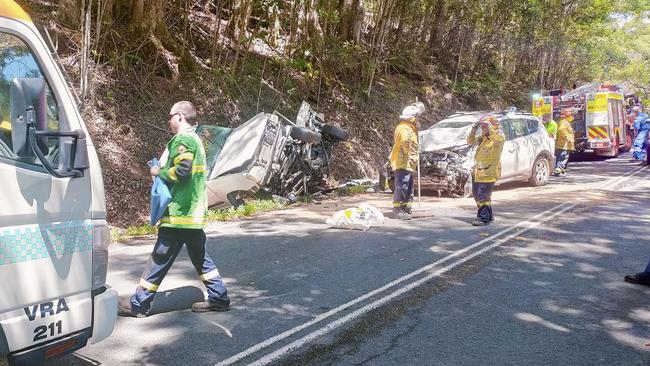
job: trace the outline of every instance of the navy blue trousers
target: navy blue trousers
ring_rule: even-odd
[[[209,302],[229,301],[226,288],[215,264],[205,249],[206,237],[203,229],[185,229],[161,227],[158,234],[158,239],[154,246],[152,254],[143,274],[135,293],[131,298],[132,308],[134,312],[145,314],[149,311],[152,302],[157,291],[165,276],[171,267],[184,244],[186,244],[189,257],[199,276],[207,288]]]
[[[477,205],[478,210],[477,215],[477,219],[483,222],[489,222],[494,221],[494,217],[492,209],[491,198],[492,193],[495,183],[490,183],[474,182],[473,180],[472,185],[473,196]]]
[[[570,151],[566,150],[555,150],[556,162],[554,173],[557,174],[561,174],[566,172],[570,154]]]
[[[413,172],[407,170],[399,169],[394,172],[394,195],[393,208],[403,210],[407,212],[410,212],[413,200],[413,186],[414,188]]]

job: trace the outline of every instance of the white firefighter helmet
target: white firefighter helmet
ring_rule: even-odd
[[[400,116],[401,121],[402,120],[410,120],[410,119],[418,116],[424,112],[425,110],[424,104],[421,102],[417,102],[413,104],[406,107],[402,112]]]

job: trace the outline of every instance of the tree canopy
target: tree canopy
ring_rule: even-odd
[[[478,95],[488,98],[504,98],[518,90],[554,88],[570,83],[595,80],[625,82],[644,91],[649,82],[650,25],[648,19],[650,4],[647,0],[524,0],[520,1],[498,0],[97,0],[64,0],[59,5],[60,19],[75,28],[84,24],[83,11],[94,13],[89,19],[96,32],[109,31],[114,24],[125,24],[131,32],[149,41],[149,49],[158,51],[173,79],[197,65],[209,68],[236,69],[238,58],[248,52],[259,51],[259,44],[264,43],[274,55],[288,58],[296,68],[313,76],[336,78],[346,71],[359,77],[353,82],[363,93],[370,94],[377,74],[395,72],[422,79],[433,69],[453,81],[454,90],[464,96]],[[224,49],[237,55],[234,59],[224,55]]]

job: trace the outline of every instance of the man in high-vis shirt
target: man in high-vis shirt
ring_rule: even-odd
[[[175,135],[169,142],[161,163],[162,167],[151,167],[151,177],[159,176],[169,186],[172,198],[161,220],[157,241],[154,246],[153,252],[134,295],[127,301],[120,301],[119,309],[122,316],[144,317],[148,315],[152,301],[162,281],[172,265],[183,245],[186,244],[189,257],[199,276],[207,288],[208,300],[193,304],[192,312],[225,311],[229,310],[230,301],[219,271],[205,248],[206,238],[203,228],[206,222],[207,205],[206,184],[206,154],[201,140],[195,132],[194,119],[196,115],[196,109],[190,102],[182,101],[173,106],[169,115],[169,127]]]

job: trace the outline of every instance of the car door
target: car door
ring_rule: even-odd
[[[510,119],[505,119],[500,122],[505,136],[505,140],[501,157],[501,179],[507,179],[513,176],[515,173],[517,163],[518,149],[518,144],[513,137],[514,137],[512,130],[511,121]]]
[[[530,151],[527,155],[530,159],[523,165],[529,165],[531,169],[534,161],[541,152],[545,149],[545,145],[544,134],[546,132],[544,127],[538,119],[528,118],[524,121],[526,121],[528,128],[529,134],[525,137],[530,143]]]
[[[532,160],[534,160],[533,151],[532,153],[533,145],[528,137],[530,133],[528,125],[525,119],[519,118],[513,118],[511,121],[511,129],[513,141],[516,145],[516,162],[514,166],[514,175],[526,175],[532,166]]]

